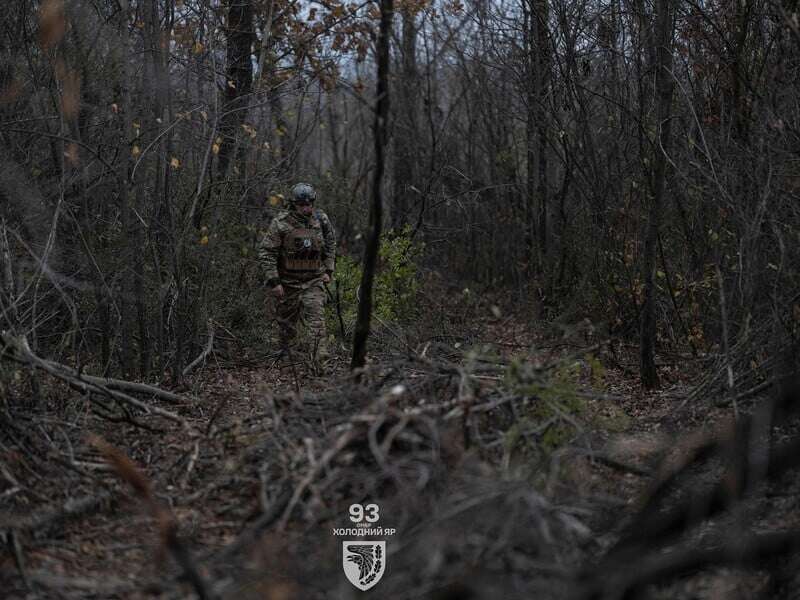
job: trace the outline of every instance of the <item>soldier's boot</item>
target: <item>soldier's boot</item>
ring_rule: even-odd
[[[279,321],[278,344],[278,348],[277,355],[280,360],[284,361],[288,360],[291,354],[291,349],[292,341],[294,337],[293,332],[291,327],[287,326],[287,324]]]
[[[312,372],[319,377],[328,374],[332,367],[332,357],[330,353],[324,337],[320,337],[316,341],[310,353],[310,363]]]

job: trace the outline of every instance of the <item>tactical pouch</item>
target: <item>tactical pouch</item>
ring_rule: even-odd
[[[322,268],[322,258],[321,254],[322,244],[321,234],[320,230],[299,228],[288,232],[284,238],[282,257],[283,269],[289,273],[317,272]]]

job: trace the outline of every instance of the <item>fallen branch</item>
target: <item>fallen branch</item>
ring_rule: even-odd
[[[106,574],[102,574],[102,579],[85,577],[68,577],[55,574],[51,571],[41,570],[29,573],[29,580],[37,586],[47,589],[57,590],[58,597],[63,597],[65,589],[100,597],[109,597],[123,595],[127,596],[135,590],[135,586],[129,581]]]
[[[652,477],[653,473],[649,470],[627,463],[622,462],[606,454],[587,450],[577,452],[577,454],[584,456],[590,460],[595,461],[617,471],[626,474],[631,474],[643,477]]]
[[[699,570],[713,566],[762,567],[762,562],[782,556],[800,552],[800,531],[785,532],[753,535],[742,540],[738,539],[728,545],[705,549],[690,548],[663,554],[656,554],[644,560],[636,560],[636,569],[629,569],[629,563],[621,563],[612,568],[606,568],[602,577],[593,580],[583,588],[578,597],[582,599],[621,598],[635,597],[637,592],[648,586]]]
[[[190,364],[186,366],[182,372],[182,376],[186,376],[201,363],[204,363],[207,357],[211,354],[215,335],[215,331],[211,320],[208,320],[208,331],[209,331],[207,344],[201,354],[193,360]]]
[[[104,456],[120,477],[130,485],[144,504],[157,524],[163,545],[171,554],[181,568],[186,579],[193,587],[198,596],[203,600],[212,598],[207,585],[199,571],[188,549],[178,536],[178,524],[171,510],[157,501],[152,491],[148,480],[133,461],[120,451],[100,438],[93,436],[90,441]]]
[[[69,520],[78,519],[89,514],[96,514],[99,508],[113,497],[110,493],[104,492],[95,495],[72,499],[60,504],[47,506],[32,515],[21,519],[17,518],[5,523],[0,522],[0,527],[11,529],[18,532],[29,533],[42,533]]]
[[[175,403],[186,403],[190,401],[185,397],[148,384],[111,378],[105,378],[82,374],[71,368],[48,360],[47,362],[60,368],[84,381],[113,390],[123,391],[137,393],[154,397],[167,401]]]
[[[116,382],[117,387],[123,383],[141,388],[143,386],[151,390],[158,389],[144,384],[132,384],[118,380],[113,380],[112,384],[108,385],[106,380],[81,374],[69,367],[47,360],[43,359],[32,352],[25,338],[16,338],[3,331],[0,336],[5,348],[0,348],[0,354],[4,353],[8,347],[13,351],[5,354],[11,359],[23,364],[40,369],[65,382],[73,388],[85,394],[100,393],[121,403],[133,406],[147,413],[152,413],[181,424],[184,428],[189,426],[181,416],[154,406],[150,406],[139,400],[119,391],[112,389]]]

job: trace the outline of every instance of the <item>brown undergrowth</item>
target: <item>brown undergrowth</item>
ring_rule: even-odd
[[[387,571],[374,593],[386,598],[612,598],[643,594],[711,598],[734,581],[752,597],[791,584],[773,559],[792,554],[796,538],[788,527],[795,510],[783,474],[793,467],[793,435],[758,412],[714,433],[701,425],[722,420],[724,408],[690,409],[681,404],[692,381],[688,371],[675,372],[672,388],[645,395],[625,373],[626,351],[605,341],[586,323],[568,330],[531,325],[490,303],[483,312],[462,298],[460,321],[439,322],[421,342],[418,333],[383,324],[375,334],[373,358],[357,386],[344,371],[344,359],[327,378],[310,378],[302,366],[270,361],[256,367],[220,367],[210,361],[180,398],[137,396],[150,410],[134,407],[95,388],[45,384],[35,405],[24,391],[27,363],[14,394],[4,398],[0,439],[2,522],[6,550],[0,563],[0,579],[7,597],[66,597],[350,598],[361,594],[342,576],[341,538],[333,530],[349,527],[348,506],[375,502],[380,508],[380,525],[398,531],[387,539]],[[741,523],[755,517],[773,537],[758,537]],[[724,528],[738,523],[741,545],[732,550]],[[772,415],[793,405],[788,401],[771,405]],[[752,441],[773,438],[775,447]]]

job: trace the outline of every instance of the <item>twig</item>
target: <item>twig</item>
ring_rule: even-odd
[[[290,500],[280,520],[278,527],[280,531],[284,530],[292,512],[306,490],[313,482],[317,476],[333,459],[343,449],[356,437],[355,427],[351,424],[348,430],[337,438],[333,446],[324,453],[318,462],[311,467],[306,475],[294,491]]]
[[[47,506],[28,517],[16,520],[12,523],[8,523],[4,525],[19,532],[29,533],[33,532],[42,533],[47,531],[51,528],[70,520],[78,519],[90,514],[97,514],[98,509],[111,499],[112,495],[106,491],[98,494],[68,500],[61,504]],[[0,523],[0,528],[5,524]]]
[[[13,556],[15,565],[17,568],[23,580],[25,587],[29,589],[31,588],[30,582],[26,572],[24,558],[20,542],[16,533],[12,528],[7,535],[7,544],[9,550]]]
[[[581,450],[580,454],[590,459],[598,462],[608,467],[623,473],[628,473],[643,477],[650,477],[653,475],[651,471],[628,463],[624,463],[605,454],[587,450]]]
[[[192,452],[190,456],[186,471],[184,475],[180,484],[180,487],[182,490],[186,488],[189,479],[198,459],[200,452],[200,448],[199,441],[195,440]]]
[[[190,372],[202,362],[203,363],[212,351],[215,334],[215,330],[211,319],[208,320],[208,340],[206,346],[199,356],[194,359],[190,364],[186,366],[182,372],[183,377],[187,376]]]

